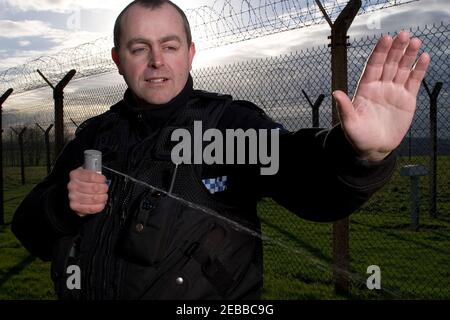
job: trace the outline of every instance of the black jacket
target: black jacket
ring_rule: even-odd
[[[60,298],[91,299],[114,299],[163,298],[172,299],[257,298],[262,284],[262,258],[261,241],[244,236],[217,219],[204,220],[200,214],[168,197],[154,199],[154,193],[109,173],[103,173],[112,181],[109,192],[109,202],[104,212],[89,218],[79,218],[69,209],[67,191],[70,171],[82,165],[84,149],[102,148],[104,165],[167,190],[171,171],[161,159],[161,166],[148,169],[142,159],[153,156],[146,151],[161,142],[161,129],[177,123],[188,102],[197,101],[206,109],[213,104],[221,103],[223,107],[214,126],[222,131],[239,128],[271,129],[280,127],[260,109],[247,101],[230,101],[228,97],[192,90],[188,87],[166,108],[152,113],[134,107],[129,90],[124,99],[104,114],[89,120],[80,127],[74,140],[68,143],[58,158],[50,175],[33,189],[15,212],[12,227],[14,234],[31,253],[45,260],[53,262],[52,275]],[[395,154],[378,163],[370,163],[358,160],[339,125],[330,130],[318,129],[304,129],[291,133],[281,128],[280,145],[280,167],[277,175],[263,176],[259,174],[260,165],[204,165],[193,169],[203,182],[220,177],[227,177],[227,187],[207,196],[203,186],[190,187],[194,178],[183,178],[173,192],[192,202],[197,202],[259,232],[259,223],[256,213],[256,202],[263,197],[270,197],[300,217],[309,220],[323,222],[335,221],[347,216],[361,206],[370,196],[387,182],[395,166]],[[83,293],[66,295],[64,271],[69,263],[78,264],[90,270],[91,278],[83,280]],[[177,222],[165,220],[167,215],[159,214],[150,224],[149,241],[144,241],[128,229],[136,227],[144,208],[157,208],[155,212],[177,211]],[[161,254],[161,246],[168,252],[190,252],[196,263],[192,265],[176,255]],[[182,284],[183,290],[171,280],[180,278],[173,270],[180,270],[195,285]],[[224,247],[201,248],[210,234]],[[194,251],[187,239],[199,239],[200,249]],[[217,256],[204,258],[202,249],[221,253]],[[156,239],[154,229],[170,233]],[[68,252],[77,245],[78,255],[68,257]],[[239,261],[224,261],[236,253],[239,252]],[[141,259],[140,251],[152,252],[152,256]],[[186,227],[189,223],[196,224],[198,228]],[[202,288],[212,284],[211,289],[206,291]],[[229,240],[225,241],[222,234],[227,234]],[[205,119],[212,117],[207,111]],[[122,150],[113,149],[120,144]],[[183,173],[182,177],[188,177],[190,173]],[[255,274],[257,279],[248,279]]]

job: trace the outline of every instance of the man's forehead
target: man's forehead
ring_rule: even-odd
[[[174,7],[169,4],[165,3],[160,6],[152,8],[143,6],[137,3],[128,8],[128,10],[124,14],[121,22],[123,23],[124,20],[131,20],[132,23],[135,22],[134,19],[136,15],[145,15],[152,14],[156,16],[164,16],[166,18],[167,15],[171,15],[182,23],[182,18],[180,14]]]
[[[127,45],[131,45],[137,43],[151,43],[155,41],[162,43],[172,41],[182,42],[181,37],[175,34],[168,34],[168,35],[160,37],[157,39],[151,39],[145,36],[139,37],[134,37],[130,39],[127,41]]]
[[[183,24],[183,20],[181,16],[177,10],[173,7],[167,4],[162,5],[161,7],[155,8],[147,8],[136,4],[129,8],[125,13],[121,20],[121,24],[122,30],[126,32],[132,29],[136,30],[145,25],[151,25],[155,27],[155,29],[162,24],[164,24],[164,21],[170,23],[170,27],[171,33],[176,32],[177,29],[180,29],[180,32],[184,32]],[[151,18],[145,18],[140,21],[137,15],[148,15],[151,14],[154,16]]]

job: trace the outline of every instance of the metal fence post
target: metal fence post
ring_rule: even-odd
[[[14,151],[12,146],[14,145],[13,140],[14,142],[13,136],[13,132],[14,131],[10,130],[10,140],[9,144],[11,151],[10,149],[11,163],[11,167],[14,167],[15,165],[15,156]]]
[[[432,93],[430,90],[427,83],[424,78],[422,82],[425,88],[430,99],[430,160],[429,197],[429,211],[430,217],[437,218],[437,211],[436,207],[437,199],[437,102],[439,94],[442,88],[443,84],[442,82],[437,82],[434,87]]]
[[[2,108],[3,104],[12,93],[14,89],[10,88],[0,97],[0,225],[4,225],[5,224],[4,217],[4,204],[3,183],[3,137],[2,116]]]
[[[332,91],[341,90],[348,94],[347,55],[348,39],[347,32],[361,6],[361,0],[350,0],[334,22],[332,23],[320,1],[315,0],[331,28],[331,37],[329,35],[331,52]],[[347,295],[349,292],[349,281],[348,277],[349,261],[349,219],[345,218],[333,224],[333,276],[336,293]],[[339,118],[334,97],[332,100],[332,121],[334,126],[339,123]]]
[[[53,124],[51,124],[45,131],[37,122],[36,124],[44,133],[44,137],[46,148],[46,158],[47,174],[49,174],[51,170],[50,149],[50,144],[49,133],[52,128],[53,128]]]
[[[21,181],[22,185],[25,185],[25,172],[24,153],[23,143],[24,144],[23,136],[27,128],[28,127],[25,127],[19,132],[15,130],[15,129],[11,127],[11,131],[12,130],[18,135],[18,139],[20,154],[21,174]]]
[[[315,102],[314,105],[307,94],[303,89],[302,91],[303,95],[304,95],[312,109],[312,125],[315,129],[316,128],[320,127],[319,110],[320,107],[325,97],[325,95],[321,94],[319,96]]]
[[[419,221],[420,201],[420,197],[419,178],[428,174],[427,170],[424,166],[418,165],[406,165],[401,168],[400,173],[401,176],[410,177],[410,196],[411,218],[411,229],[415,231],[419,231]]]
[[[36,70],[40,75],[53,90],[53,94],[55,111],[55,120],[54,118],[55,126],[55,158],[59,155],[62,150],[64,146],[64,116],[63,112],[64,98],[64,89],[76,73],[75,69],[70,70],[56,86],[53,86],[47,78],[42,74],[40,70]]]

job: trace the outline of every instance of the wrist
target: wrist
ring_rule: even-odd
[[[379,162],[383,160],[387,157],[392,153],[392,151],[384,152],[374,151],[370,151],[372,152],[367,152],[361,153],[357,152],[359,160],[371,162]]]

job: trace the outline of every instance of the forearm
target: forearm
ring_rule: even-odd
[[[12,223],[12,231],[28,251],[44,260],[50,259],[52,247],[55,240],[61,237],[75,233],[79,227],[80,219],[69,207],[69,203],[67,186],[70,171],[82,165],[83,150],[88,147],[85,137],[81,136],[73,140],[66,146],[61,154],[58,158],[50,175],[35,187],[24,199],[15,212]]]
[[[330,130],[308,129],[284,136],[280,140],[280,170],[276,176],[264,179],[270,187],[270,195],[279,203],[302,218],[315,221],[335,221],[347,216],[356,210],[370,198],[372,194],[378,190],[388,182],[395,166],[395,152],[382,161],[376,163],[360,160],[346,139],[342,131],[338,126]]]
[[[13,218],[11,229],[15,235],[30,253],[46,261],[51,259],[52,249],[54,241],[63,236],[76,232],[78,224],[76,215],[70,212],[67,203],[68,202],[62,193],[64,193],[63,186],[57,184],[49,185],[46,181],[35,187],[26,197],[18,207]]]

